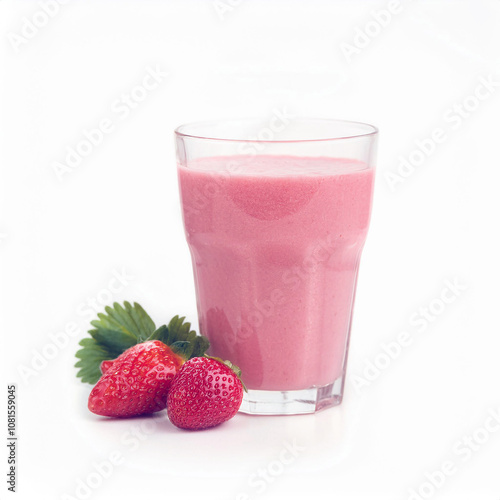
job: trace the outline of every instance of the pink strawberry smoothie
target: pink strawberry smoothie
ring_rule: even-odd
[[[193,262],[200,330],[211,342],[210,354],[232,361],[241,368],[244,382],[249,389],[289,391],[331,384],[344,375],[345,362],[360,254],[365,241],[369,222],[374,175],[372,168],[360,161],[322,157],[269,156],[216,157],[191,160],[178,168],[185,231]]]

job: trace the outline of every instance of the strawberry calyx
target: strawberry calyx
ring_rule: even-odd
[[[211,356],[205,354],[203,357],[217,361],[223,364],[232,370],[238,378],[242,385],[244,391],[248,393],[248,391],[241,377],[242,373],[241,369],[230,361],[228,360],[223,360],[222,358]]]
[[[102,365],[103,361],[113,360],[117,358],[130,347],[151,340],[158,340],[170,347],[173,352],[185,360],[204,355],[210,344],[207,338],[196,333],[189,322],[185,322],[185,317],[175,316],[167,325],[163,325],[158,328],[140,304],[125,301],[122,305],[115,302],[112,307],[105,307],[105,313],[98,313],[98,319],[91,322],[93,328],[88,332],[90,336],[80,340],[81,349],[76,354],[78,361],[75,366],[79,369],[77,375],[84,382],[95,384],[103,373],[101,366],[106,370],[107,364]]]
[[[163,325],[154,331],[147,340],[159,340],[169,347],[176,354],[185,360],[185,361],[194,357],[199,357],[204,355],[210,344],[207,338],[201,335],[197,335],[195,331],[190,329],[190,323],[184,323],[184,317],[175,316],[168,325]]]

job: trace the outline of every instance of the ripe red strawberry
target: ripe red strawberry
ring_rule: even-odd
[[[102,374],[106,373],[107,370],[111,367],[115,360],[116,359],[111,359],[113,360],[105,360],[101,362],[100,366],[100,370]]]
[[[218,425],[232,418],[238,410],[242,401],[244,387],[240,379],[240,369],[229,362],[224,362],[218,358],[202,357],[195,357],[184,363],[175,377],[168,395],[167,408],[169,419],[174,425],[180,428],[194,430],[200,430]]]
[[[166,407],[167,394],[175,375],[185,360],[160,341],[154,340],[135,345],[125,351],[116,359],[99,380],[91,392],[88,401],[88,407],[91,412],[99,415],[113,417],[131,417],[161,411]]]

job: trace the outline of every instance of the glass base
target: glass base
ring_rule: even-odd
[[[306,389],[287,391],[275,391],[253,390],[249,389],[247,393],[244,393],[243,401],[239,411],[243,413],[257,415],[287,415],[308,414],[341,404],[343,392],[343,377],[339,377],[334,383],[323,386],[314,386]]]

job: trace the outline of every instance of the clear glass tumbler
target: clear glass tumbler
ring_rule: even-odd
[[[311,413],[340,403],[342,399],[352,314],[359,263],[369,224],[374,178],[374,163],[378,130],[373,126],[357,122],[317,119],[293,119],[278,113],[266,120],[253,119],[199,123],[181,126],[175,131],[182,211],[186,236],[192,259],[200,330],[211,342],[210,354],[229,360],[240,367],[247,389],[240,411],[253,414],[290,414]]]

